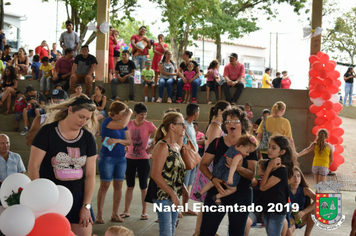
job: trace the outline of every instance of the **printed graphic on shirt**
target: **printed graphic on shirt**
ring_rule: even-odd
[[[82,156],[80,156],[80,150],[79,148],[67,147],[68,154],[63,152],[59,152],[56,156],[52,158],[52,164],[55,175],[58,180],[66,181],[69,180],[74,180],[81,179],[83,176],[83,171],[82,167],[85,165],[87,156],[86,155]]]
[[[143,142],[141,138],[140,131],[141,130],[134,129],[133,131],[132,129],[132,134],[133,150],[131,155],[134,157],[141,157],[141,150],[143,150],[142,143],[143,145]]]

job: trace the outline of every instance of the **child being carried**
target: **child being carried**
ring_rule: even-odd
[[[213,196],[213,199],[217,205],[221,205],[221,198],[229,195],[233,193],[237,190],[237,186],[240,180],[241,176],[236,170],[237,167],[243,157],[249,156],[249,153],[253,152],[258,146],[256,138],[254,136],[245,134],[247,135],[242,135],[235,145],[231,146],[220,160],[215,166],[213,170],[213,175],[212,179],[215,178],[221,179],[227,188],[224,194],[219,193]],[[195,198],[200,198],[202,194],[206,193],[210,189],[215,185],[210,181],[198,192],[194,193]],[[230,158],[233,159],[229,169],[226,165],[227,163],[226,158]]]

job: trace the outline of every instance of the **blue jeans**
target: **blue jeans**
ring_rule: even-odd
[[[138,69],[139,65],[140,67],[141,72],[144,68],[145,70],[145,63],[147,59],[147,56],[137,56],[134,58],[135,66],[136,64],[136,69]]]
[[[175,231],[175,227],[178,216],[178,212],[157,212],[158,217],[159,227],[160,236],[173,236]],[[157,204],[161,204],[163,209],[164,209],[164,206],[170,206],[173,204],[171,200],[171,199],[164,200],[160,200],[154,199],[154,203]]]
[[[112,180],[113,179],[117,181],[122,181],[124,180],[127,164],[125,156],[121,157],[117,157],[105,156],[100,154],[99,160],[98,163],[98,167],[100,175],[100,180],[102,181],[111,182]]]
[[[199,86],[201,84],[201,80],[199,77],[193,81],[192,84],[192,98],[196,98]],[[183,88],[184,83],[183,83],[182,79],[179,79],[177,83],[177,97],[180,98],[178,97],[182,98],[182,94]]]
[[[169,99],[170,98],[172,98],[172,86],[174,82],[174,78],[167,78],[169,79],[160,78],[159,81],[159,98],[162,98],[164,90],[164,87],[167,86],[167,91]]]
[[[50,91],[51,89],[51,78],[53,77],[49,76],[42,76],[40,80],[40,90],[43,91],[44,91],[44,84],[46,81],[46,91]]]
[[[195,177],[197,166],[195,167],[191,170],[187,170],[184,178],[184,182],[183,182],[186,187],[193,185],[195,178]]]
[[[263,216],[264,217],[263,219],[265,226],[266,232],[268,236],[272,236],[281,235],[282,228],[284,223],[285,218],[286,220],[286,215],[282,214],[268,213],[264,213]]]
[[[346,105],[347,97],[348,95],[349,97],[349,104],[351,107],[352,103],[353,87],[353,83],[347,83],[346,81],[345,86],[345,90],[344,101],[343,105],[345,106]]]

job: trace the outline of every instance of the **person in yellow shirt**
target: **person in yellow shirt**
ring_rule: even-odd
[[[270,68],[266,68],[265,70],[265,74],[263,75],[262,82],[262,88],[271,88],[272,86],[272,82],[270,76],[271,71]]]
[[[41,61],[42,63],[40,67],[39,74],[38,78],[40,78],[40,92],[43,93],[44,91],[44,84],[46,81],[47,85],[47,89],[44,95],[47,96],[49,95],[51,83],[52,73],[52,66],[49,62],[49,58],[45,56],[41,58]]]

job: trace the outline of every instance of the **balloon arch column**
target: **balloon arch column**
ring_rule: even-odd
[[[315,136],[317,134],[318,130],[323,128],[329,131],[329,136],[327,141],[334,146],[333,155],[333,161],[329,169],[334,172],[338,167],[340,165],[344,163],[344,158],[341,154],[344,150],[342,144],[344,138],[340,137],[344,134],[344,130],[338,126],[341,126],[342,121],[338,114],[342,110],[342,106],[339,102],[338,92],[342,82],[339,80],[340,74],[335,68],[337,64],[334,60],[329,60],[329,56],[322,52],[318,52],[317,55],[312,55],[309,57],[309,61],[312,66],[309,72],[310,79],[309,84],[309,94],[310,98],[313,103],[309,108],[310,112],[316,114],[315,122],[315,127],[313,127],[312,132]]]

